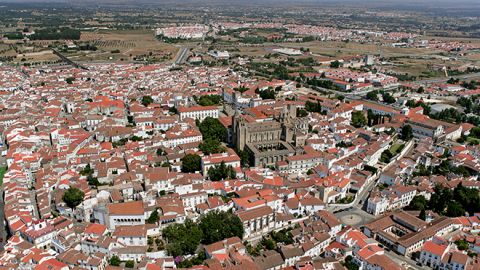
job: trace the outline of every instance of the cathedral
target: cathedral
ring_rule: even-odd
[[[297,106],[286,105],[283,109],[279,116],[269,119],[257,119],[250,116],[241,114],[237,111],[233,119],[233,144],[237,149],[249,152],[250,161],[253,166],[263,165],[268,166],[275,165],[277,161],[282,161],[287,157],[295,154],[297,148],[304,146],[308,129],[308,122],[306,118],[298,118],[296,115]]]

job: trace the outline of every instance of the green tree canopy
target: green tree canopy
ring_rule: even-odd
[[[342,64],[337,60],[336,60],[332,62],[331,61],[330,66],[332,68],[338,68],[342,66]]]
[[[182,169],[181,167],[182,172],[187,173],[193,173],[201,170],[201,158],[199,155],[193,154],[186,154],[182,159]]]
[[[70,187],[64,194],[62,199],[70,208],[74,208],[83,202],[84,196],[84,192],[83,192],[77,188],[73,187]]]
[[[203,244],[210,244],[227,238],[236,236],[242,239],[244,231],[242,222],[237,216],[230,212],[217,211],[213,211],[201,217],[199,225],[203,233]]]
[[[222,100],[222,97],[219,95],[204,95],[199,98],[196,98],[196,101],[199,105],[204,106],[208,106],[219,105]]]
[[[405,125],[402,127],[401,134],[402,139],[406,141],[412,139],[413,137],[413,130],[411,126],[409,125]]]
[[[113,266],[120,266],[121,261],[119,257],[116,255],[112,255],[112,256],[109,261],[109,264]]]
[[[125,262],[125,267],[128,268],[134,268],[135,263],[134,262],[133,260],[129,260]]]
[[[355,127],[359,128],[365,126],[367,123],[367,119],[364,115],[362,111],[356,111],[352,113],[352,125]]]
[[[304,109],[297,108],[297,117],[306,117],[308,114],[308,112]]]
[[[199,226],[189,219],[187,219],[184,224],[174,224],[169,226],[163,230],[163,237],[167,240],[167,244],[166,249],[169,255],[176,257],[181,255],[194,254],[198,246],[203,238],[203,233]]]
[[[210,154],[221,153],[225,151],[225,149],[220,142],[220,141],[214,139],[208,138],[209,139],[205,139],[201,144],[200,142],[199,148],[204,154],[208,155]]]
[[[151,104],[152,102],[153,104],[153,98],[150,96],[143,96],[141,102],[144,106],[147,106]]]
[[[227,131],[226,129],[217,118],[207,117],[199,124],[199,129],[202,134],[204,140],[210,139],[215,140],[221,141],[225,141],[227,136]]]
[[[258,91],[258,92],[260,96],[263,100],[268,99],[275,99],[276,92],[274,91],[276,90],[270,89],[266,89],[264,90]]]
[[[428,203],[425,197],[421,195],[416,195],[412,200],[407,208],[409,210],[415,210],[417,211],[428,208],[427,207],[427,203]]]
[[[208,173],[208,177],[213,181],[218,181],[228,179],[235,179],[236,177],[236,173],[233,167],[230,165],[227,166],[223,160],[220,164],[209,168]]]
[[[148,224],[154,224],[158,222],[160,218],[159,215],[159,214],[157,209],[155,209],[150,215],[148,219],[146,220]]]
[[[367,99],[374,101],[378,101],[378,91],[370,91],[372,92],[368,92],[366,96]]]

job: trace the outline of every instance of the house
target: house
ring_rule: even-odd
[[[179,114],[180,116],[180,120],[182,121],[187,118],[191,118],[197,120],[203,121],[205,118],[209,117],[214,118],[218,118],[219,114],[219,110],[217,106],[195,106],[191,107],[182,107],[178,109]]]
[[[116,226],[112,236],[116,238],[117,242],[121,243],[122,245],[129,246],[145,246],[147,243],[147,230],[145,225],[134,225],[130,226]]]
[[[231,166],[234,168],[239,168],[240,166],[240,157],[236,154],[234,150],[230,148],[228,148],[226,152],[222,153],[208,155],[202,157],[201,162],[202,173],[205,177],[206,176],[208,175],[208,170],[213,167],[220,165],[222,162],[227,166]]]
[[[107,219],[107,225],[109,229],[113,230],[116,226],[120,226],[122,225],[126,226],[141,225],[145,224],[146,217],[145,216],[144,206],[142,201],[133,201],[129,202],[110,204],[108,206]]]
[[[236,213],[242,222],[244,229],[244,237],[248,239],[248,238],[259,235],[262,235],[269,232],[274,228],[275,220],[275,214],[272,209],[268,206],[263,206],[258,208],[247,210],[239,211]]]

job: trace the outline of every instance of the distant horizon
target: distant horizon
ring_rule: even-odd
[[[199,4],[206,3],[218,3],[251,4],[256,5],[268,3],[295,4],[351,4],[355,5],[374,4],[388,5],[392,6],[399,5],[401,6],[406,5],[445,4],[452,4],[458,7],[459,4],[475,4],[480,5],[479,0],[460,0],[456,1],[448,0],[395,0],[391,1],[385,0],[364,0],[360,1],[356,0],[297,0],[293,1],[285,0],[264,0],[260,1],[250,0],[0,0],[0,3],[18,4],[39,3],[55,3],[82,4],[127,4],[131,3],[150,4],[169,4],[176,3],[180,4],[191,3]]]

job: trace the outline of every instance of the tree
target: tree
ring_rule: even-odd
[[[77,188],[73,187],[70,187],[64,194],[62,199],[67,205],[68,206],[73,209],[74,208],[79,205],[83,201],[84,197],[84,192],[83,192]]]
[[[272,239],[264,237],[263,236],[260,243],[265,247],[265,249],[269,250],[273,250],[277,248],[275,241],[272,240]]]
[[[73,84],[73,81],[75,81],[75,78],[73,77],[70,77],[66,78],[67,85],[68,84]]]
[[[236,150],[237,155],[240,157],[241,166],[244,167],[246,167],[250,165],[249,162],[249,156],[247,152],[245,151],[240,150]]]
[[[357,264],[355,264],[354,260],[353,262],[353,257],[350,255],[348,255],[345,259],[344,266],[349,270],[358,270],[359,268]]]
[[[405,125],[402,127],[401,134],[402,139],[406,141],[412,139],[413,137],[413,130],[411,126],[409,125]]]
[[[304,109],[297,108],[297,117],[306,117],[308,114],[308,112]]]
[[[233,167],[230,165],[227,166],[223,160],[220,164],[221,165],[216,165],[209,168],[208,173],[208,177],[213,181],[218,181],[226,179],[235,179],[236,177],[236,173]]]
[[[453,217],[455,217],[464,216],[466,212],[461,203],[454,201],[449,201],[447,205],[448,205],[447,207],[446,216]]]
[[[433,210],[435,212],[441,214],[443,214],[447,206],[447,202],[451,201],[453,199],[453,195],[451,191],[447,188],[445,188],[439,185],[438,185],[434,187],[434,191],[435,191],[431,196],[431,197],[428,203],[428,208]]]
[[[158,222],[159,220],[159,214],[157,209],[155,209],[150,215],[148,219],[147,218],[147,223],[150,224],[154,224]]]
[[[426,209],[427,207],[427,201],[425,197],[421,195],[416,195],[411,201],[409,205],[407,207],[408,210],[419,210]]]
[[[322,108],[320,103],[318,100],[315,104],[315,102],[307,101],[305,104],[305,110],[309,112],[318,112],[318,113],[322,112]]]
[[[293,244],[294,240],[293,241],[293,236],[290,230],[284,229],[281,230],[276,232],[274,231],[271,232],[270,235],[273,240],[278,243],[279,242],[286,244],[286,245]]]
[[[128,268],[134,268],[134,261],[132,260],[128,260],[127,262],[126,260],[125,267]]]
[[[195,98],[197,103],[202,106],[211,106],[220,104],[221,100],[222,102],[222,97],[219,95],[204,95],[199,98]]]
[[[153,104],[153,98],[150,96],[143,96],[141,102],[144,106],[147,106],[151,104],[152,102]]]
[[[330,66],[332,68],[338,68],[342,65],[341,64],[338,60],[336,60],[332,62],[331,61]]]
[[[367,99],[374,101],[378,101],[378,91],[370,91],[372,92],[368,92],[366,96]]]
[[[62,28],[52,28],[36,29],[34,34],[29,37],[32,40],[57,40],[61,39],[66,40],[79,40],[81,35],[80,31],[81,30],[64,27],[60,27]]]
[[[385,91],[382,95],[382,98],[385,103],[387,103],[391,104],[396,102],[396,99],[390,94],[386,92]]]
[[[426,211],[425,209],[421,209],[420,211],[419,218],[425,221],[426,219]]]
[[[220,141],[214,139],[208,138],[209,139],[205,139],[201,144],[200,142],[199,148],[204,154],[208,155],[212,154],[221,153],[225,151],[225,148],[221,145]]]
[[[478,190],[471,188],[464,187],[461,183],[454,189],[453,193],[453,197],[455,201],[459,202],[466,211],[468,211],[470,215],[473,215],[479,211],[480,211],[480,194]]]
[[[193,154],[186,154],[182,159],[182,169],[181,167],[182,172],[187,173],[193,173],[201,170],[201,158],[199,155]]]
[[[364,126],[367,124],[367,120],[362,111],[356,111],[352,113],[352,125],[357,128],[359,128]]]
[[[80,175],[85,176],[86,176],[90,175],[94,173],[94,172],[93,168],[92,170],[90,164],[88,164],[80,171]]]
[[[263,100],[268,99],[275,99],[275,91],[272,89],[266,89],[258,92],[260,96]]]
[[[227,131],[226,129],[218,119],[210,117],[207,117],[200,123],[199,128],[204,140],[211,139],[221,141],[225,141],[227,136]]]
[[[117,255],[113,255],[110,259],[109,264],[113,266],[120,266],[121,261],[119,257]]]
[[[184,224],[174,224],[169,226],[163,230],[163,237],[166,239],[167,243],[166,249],[168,254],[174,257],[191,254],[194,254],[198,246],[203,238],[203,233],[199,226],[189,219],[187,219]]]
[[[389,149],[387,149],[383,151],[380,158],[380,161],[385,163],[389,163],[391,160],[393,156],[393,155]]]
[[[455,241],[455,245],[456,244],[458,249],[461,250],[468,250],[469,248],[469,243],[466,241],[462,239],[460,240]]]
[[[211,211],[205,215],[200,218],[199,226],[203,233],[203,238],[202,243],[207,245],[227,238],[236,236],[242,239],[244,231],[242,222],[237,216],[230,212],[218,211]]]

